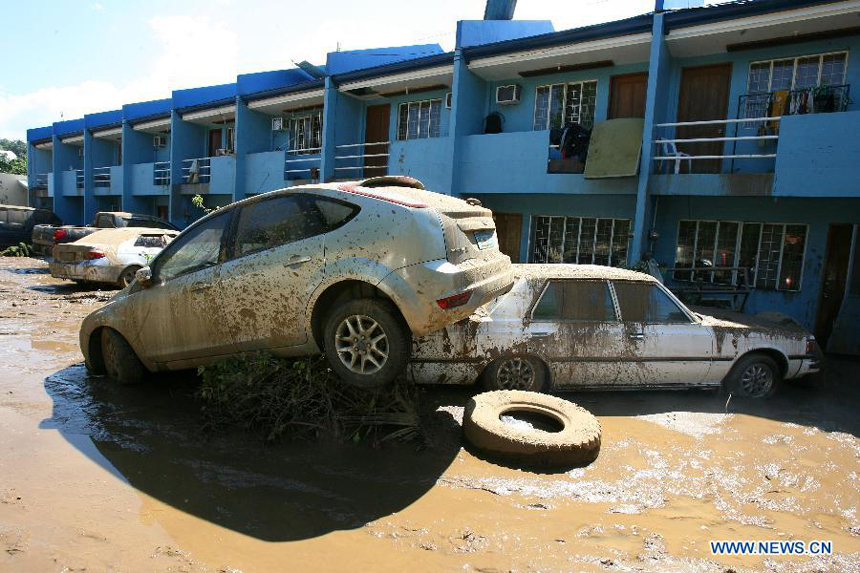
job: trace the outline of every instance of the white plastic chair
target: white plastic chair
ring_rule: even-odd
[[[688,172],[692,170],[692,161],[689,154],[678,151],[674,142],[669,141],[667,142],[661,142],[661,155],[665,157],[675,157],[674,161],[675,165],[674,170],[675,175],[680,173],[681,162],[686,159],[688,163]],[[661,164],[660,168],[662,172],[663,162],[668,160],[661,160]]]

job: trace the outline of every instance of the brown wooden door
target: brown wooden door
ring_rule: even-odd
[[[682,71],[678,111],[678,122],[726,119],[731,77],[731,63],[723,63],[714,65],[685,68]],[[726,135],[725,123],[715,125],[680,127],[676,131],[677,138],[712,137],[722,137]],[[678,150],[692,155],[723,155],[724,141],[677,144]],[[696,160],[681,163],[682,170],[686,170],[688,162],[692,164],[692,173],[719,173],[722,160],[713,160]]]
[[[609,119],[622,118],[645,118],[645,112],[647,85],[648,73],[635,73],[615,76],[611,77],[610,94]]]
[[[849,224],[831,224],[829,228],[822,279],[815,333],[816,338],[820,346],[825,349],[836,319],[843,301],[846,285],[853,232],[853,226]]]
[[[495,222],[500,251],[510,257],[512,263],[520,263],[520,249],[523,215],[517,214],[493,213],[493,217]]]
[[[220,129],[216,129],[209,132],[209,144],[208,149],[210,158],[216,156],[217,149],[222,148],[222,138]]]
[[[366,111],[365,144],[389,141],[390,104],[368,106]],[[387,175],[388,157],[364,157],[365,177]],[[364,155],[388,154],[389,145],[365,145],[364,150]]]

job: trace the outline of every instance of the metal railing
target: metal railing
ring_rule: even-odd
[[[677,138],[657,138],[652,142],[659,148],[653,159],[655,161],[675,163],[675,173],[679,173],[681,163],[701,160],[742,159],[767,159],[776,157],[776,153],[736,153],[733,145],[733,152],[729,154],[719,153],[712,153],[696,155],[678,150],[676,144],[719,142],[731,142],[735,144],[739,141],[777,141],[779,136],[775,134],[760,134],[762,135],[739,136],[699,137]],[[655,128],[670,128],[723,125],[735,125],[751,122],[765,124],[769,122],[779,122],[781,117],[766,117],[679,122],[655,124]]]
[[[93,183],[94,187],[104,188],[105,187],[110,187],[111,183],[111,169],[110,165],[105,167],[97,167],[93,168]]]
[[[77,189],[84,189],[84,171],[85,170],[81,169],[74,170],[75,174],[75,184]]]
[[[48,174],[46,173],[34,174],[34,187],[48,187]]]
[[[301,178],[297,174],[306,174],[305,178],[318,181],[321,162],[321,157],[301,157],[302,154],[312,154],[321,152],[321,147],[314,148],[292,149],[286,151],[287,157],[285,160],[284,176],[285,180]]]
[[[183,160],[182,173],[182,179],[183,183],[209,183],[211,176],[211,158],[206,157],[200,158],[192,158]]]
[[[665,269],[666,274],[675,284],[667,284],[669,289],[684,301],[690,304],[713,304],[719,301],[727,301],[734,310],[742,310],[754,286],[750,280],[750,271],[749,267],[713,266],[702,265],[700,266],[672,267]]]
[[[158,186],[169,186],[171,179],[171,161],[165,161],[163,162],[157,162],[153,164],[153,185]]]
[[[388,146],[390,141],[383,142],[361,143],[337,145],[336,150],[335,160],[336,164],[334,168],[336,173],[341,172],[347,172],[353,170],[382,170],[387,171],[388,167],[389,150]],[[366,165],[365,159],[385,158],[384,164],[374,165],[375,164]],[[347,160],[360,160],[362,164],[356,165],[337,165],[337,162],[349,161]],[[383,152],[378,152],[368,153],[368,147],[375,148],[380,148]],[[346,151],[342,154],[338,155],[337,150],[358,150],[356,151]]]

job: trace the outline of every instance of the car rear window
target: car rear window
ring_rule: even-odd
[[[690,319],[672,299],[655,284],[615,281],[614,286],[620,309],[622,320],[626,322],[659,323],[689,323]]]
[[[606,281],[590,281],[568,280],[566,281],[550,281],[540,300],[534,309],[533,316],[534,320],[559,320],[598,322],[612,322],[617,320],[611,295]]]
[[[136,240],[134,246],[148,248],[162,248],[168,244],[170,238],[164,235],[141,235]]]

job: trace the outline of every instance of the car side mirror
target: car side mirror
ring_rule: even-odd
[[[150,267],[146,266],[137,270],[135,274],[135,278],[138,284],[145,288],[152,286],[153,282],[153,276],[152,271]]]

